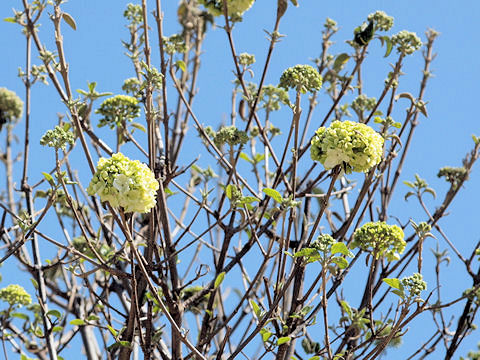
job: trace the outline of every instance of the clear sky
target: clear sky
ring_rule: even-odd
[[[342,0],[335,1],[299,0],[300,8],[289,7],[280,27],[280,33],[287,35],[276,47],[267,82],[276,84],[282,71],[291,65],[308,63],[320,53],[321,37],[320,32],[327,17],[337,20],[340,30],[334,38],[333,53],[351,51],[344,41],[352,38],[353,29],[364,21],[368,14],[381,9],[396,19],[391,34],[404,29],[416,32],[425,41],[424,31],[430,27],[441,33],[434,48],[438,54],[432,65],[434,76],[429,83],[425,98],[428,102],[428,118],[422,118],[401,180],[411,180],[416,172],[437,190],[438,200],[428,202],[433,210],[440,202],[447,187],[446,183],[435,176],[441,166],[461,166],[462,159],[472,147],[471,133],[480,136],[480,127],[477,112],[480,76],[479,57],[480,31],[478,27],[480,16],[480,2],[476,0],[453,1],[449,0],[358,1]],[[87,81],[97,81],[97,90],[119,93],[124,79],[132,76],[132,68],[120,41],[128,36],[122,14],[128,1],[120,0],[72,0],[62,7],[76,19],[77,32],[63,24],[65,48],[70,68],[73,89],[86,88]],[[228,115],[233,67],[225,33],[219,28],[208,30],[199,82],[201,91],[195,101],[195,108],[203,123],[218,123]],[[480,238],[479,216],[480,188],[480,171],[478,163],[469,181],[450,209],[450,214],[441,223],[448,236],[460,250],[469,251]],[[276,0],[258,0],[234,31],[237,51],[255,53],[258,63],[256,72],[260,73],[268,44],[263,29],[272,30]],[[17,68],[25,66],[25,44],[19,26],[1,21],[0,26],[0,86],[14,90],[23,98],[24,88],[17,75]],[[32,120],[34,124],[33,137],[37,139],[57,122],[57,114],[67,111],[52,86],[38,85],[34,87],[32,95]],[[382,59],[380,45],[378,41],[369,48],[375,59],[367,63],[364,74],[367,95],[378,97],[389,64],[395,58]],[[422,59],[418,54],[407,58],[401,88],[417,95]],[[36,182],[47,165],[52,163],[53,152],[40,147],[37,140],[32,140],[31,182]],[[165,22],[165,34],[169,35],[179,31],[176,21],[177,0],[164,0]],[[413,199],[406,203],[399,200],[395,207],[404,219],[421,213]],[[39,34],[46,46],[53,49],[53,33],[51,24],[45,16]],[[0,18],[12,17],[11,8],[21,9],[21,0],[1,0],[0,5]],[[477,331],[461,348],[457,355],[465,355],[468,350],[474,349],[480,336]],[[443,274],[445,282],[458,282],[453,263]],[[460,283],[458,293],[451,293],[453,298],[470,285]],[[439,238],[440,248],[447,248],[446,244]],[[40,64],[39,60],[34,57],[33,63]],[[5,169],[0,168],[1,180]],[[406,186],[399,194],[407,191]]]

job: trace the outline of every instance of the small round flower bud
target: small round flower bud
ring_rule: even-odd
[[[354,240],[351,245],[352,248],[358,247],[363,250],[371,253],[377,259],[384,257],[391,261],[400,259],[399,254],[403,253],[407,243],[404,240],[404,234],[402,229],[396,225],[389,225],[384,222],[369,222],[356,230],[353,236]]]
[[[338,165],[342,165],[344,169],[347,173],[356,172],[366,172],[376,165],[381,161],[383,145],[384,141],[383,137],[367,125],[350,121],[334,121],[328,128],[324,127],[319,128],[316,133],[311,142],[311,156],[312,160],[321,162],[327,170],[333,168]]]
[[[132,160],[120,153],[116,153],[110,158],[101,158],[98,162],[97,169],[87,189],[87,193],[92,196],[98,194],[102,202],[108,201],[112,207],[122,207],[127,212],[132,212],[147,213],[156,203],[156,193],[159,187],[159,184],[150,168],[146,165],[137,160]]]
[[[313,92],[321,89],[322,84],[322,77],[315,68],[309,65],[296,65],[287,69],[282,73],[280,80],[279,86],[287,90],[291,88],[302,93]]]
[[[394,45],[396,45],[398,53],[402,53],[404,55],[409,55],[418,50],[422,46],[422,42],[418,36],[414,32],[410,32],[405,30],[403,30],[398,33],[392,36],[392,41]]]

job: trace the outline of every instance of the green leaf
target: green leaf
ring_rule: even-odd
[[[117,337],[118,333],[119,332],[114,329],[114,328],[107,324],[108,325],[106,325],[108,329],[115,338]]]
[[[342,269],[346,269],[344,268],[348,267],[348,262],[345,258],[341,257],[334,257],[330,260]]]
[[[320,360],[320,356],[314,356],[308,359],[309,360]]]
[[[279,203],[282,203],[283,199],[281,195],[277,190],[269,188],[264,188],[262,191],[268,196],[272,198],[275,201]]]
[[[303,248],[294,254],[294,257],[308,257],[318,255],[318,251],[316,249],[312,248]]]
[[[77,319],[79,318],[75,319],[74,319],[70,321],[71,326],[72,325],[79,326],[86,325],[86,322],[82,319]]]
[[[384,282],[391,287],[395,289],[403,290],[403,286],[398,278],[384,278],[383,281]]]
[[[76,24],[73,18],[70,14],[63,12],[62,15],[64,21],[74,30],[76,30]]]
[[[61,326],[54,326],[51,331],[54,332],[59,332],[63,330],[63,327]]]
[[[287,336],[286,337],[282,337],[278,338],[277,343],[278,347],[279,346],[286,343],[290,342],[291,338],[292,337]]]
[[[225,189],[225,193],[228,199],[231,200],[234,193],[238,189],[236,185],[230,184]]]
[[[404,184],[411,188],[415,188],[415,185],[412,183],[408,181],[403,181]]]
[[[261,316],[261,310],[259,306],[254,300],[250,300],[250,305],[251,305],[254,312],[254,313],[259,320]]]
[[[384,57],[388,57],[391,53],[393,48],[393,43],[390,37],[388,36],[384,36],[380,38],[382,42],[382,47],[384,42],[386,43],[386,51]]]
[[[134,122],[133,123],[129,124],[133,127],[145,133],[146,133],[146,128],[142,125],[138,123]]]
[[[44,177],[50,185],[54,186],[55,185],[52,175],[48,174],[50,173],[43,172],[41,173],[45,176]]]
[[[33,278],[30,279],[32,283],[35,288],[35,289],[39,289],[37,288],[39,287],[37,281]]]
[[[347,314],[350,319],[353,317],[353,313],[351,308],[348,303],[348,302],[342,300],[340,303],[340,304],[342,308]]]
[[[260,333],[262,337],[263,342],[269,341],[268,340],[273,334],[272,332],[265,328],[262,328],[260,331]]]
[[[220,286],[223,281],[225,277],[225,272],[221,272],[217,277],[215,280],[214,287],[216,289]]]
[[[131,348],[129,347],[131,347],[131,343],[128,341],[119,341],[116,343],[122,346],[123,347]]]
[[[4,18],[3,20],[7,22],[14,23],[16,23],[15,18],[9,17],[11,18]]]
[[[182,70],[184,73],[186,70],[186,66],[185,62],[181,60],[177,60],[176,62],[176,66]]]
[[[436,192],[431,188],[427,188],[426,187],[425,192],[430,193],[435,199],[436,197]]]
[[[101,318],[96,315],[89,315],[87,318],[88,321],[96,321],[101,320],[99,319]]]
[[[255,162],[248,156],[249,155],[243,152],[241,152],[239,156],[244,160],[245,160],[250,163],[252,164]]]
[[[49,315],[56,317],[58,319],[60,319],[62,317],[61,313],[57,310],[49,310],[46,315],[48,316]]]
[[[343,242],[335,242],[331,247],[331,253],[334,254],[340,253],[344,255],[349,257],[353,257],[354,256],[353,254],[347,247]]]
[[[10,315],[13,317],[28,321],[29,320],[29,316],[23,313],[11,313]]]
[[[392,292],[397,295],[403,299],[405,298],[405,296],[404,291],[398,290],[393,290]]]
[[[350,58],[350,56],[346,53],[342,53],[338,55],[333,65],[333,69],[337,72],[341,70],[348,61]]]

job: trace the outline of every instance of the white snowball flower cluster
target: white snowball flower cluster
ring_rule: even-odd
[[[156,193],[159,187],[159,184],[151,170],[144,164],[137,160],[132,160],[120,153],[115,153],[110,159],[102,158],[98,161],[97,170],[92,179],[87,189],[87,193],[92,196],[98,194],[102,202],[109,202],[112,207],[122,207],[127,212],[132,212],[147,213],[156,203]]]
[[[334,121],[328,128],[324,127],[319,128],[311,142],[311,158],[322,163],[327,170],[333,168],[338,165],[342,165],[346,173],[357,172],[366,172],[379,163],[382,156],[382,150],[384,141],[383,137],[368,126],[364,124],[351,121]]]

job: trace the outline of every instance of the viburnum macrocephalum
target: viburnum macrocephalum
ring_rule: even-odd
[[[384,140],[383,137],[368,126],[364,124],[351,121],[334,121],[328,128],[324,127],[319,128],[311,142],[311,158],[322,163],[327,170],[333,168],[338,165],[342,165],[346,173],[357,172],[366,172],[379,163],[381,159]]]
[[[363,250],[371,253],[377,259],[384,257],[386,257],[388,261],[399,260],[400,258],[399,254],[403,253],[407,243],[404,240],[404,233],[402,229],[396,225],[389,225],[384,222],[370,222],[365,224],[356,230],[353,237],[354,240],[350,246],[354,248],[358,247]]]
[[[159,187],[159,184],[151,170],[144,164],[137,160],[132,160],[120,153],[116,153],[110,158],[101,158],[98,162],[97,169],[87,189],[87,193],[92,196],[98,194],[102,202],[109,202],[112,207],[122,207],[125,212],[132,212],[147,213],[156,203],[156,193]]]

